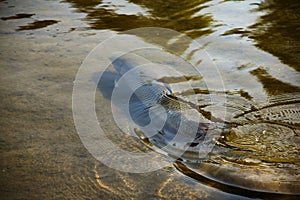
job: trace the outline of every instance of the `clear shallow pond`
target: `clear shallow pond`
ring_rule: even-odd
[[[20,3],[16,1],[1,1],[1,141],[1,195],[7,199],[62,199],[74,198],[81,199],[208,199],[238,199],[257,198],[292,199],[297,197],[289,195],[278,195],[250,191],[256,179],[255,175],[260,174],[262,178],[258,182],[263,190],[273,188],[279,184],[275,181],[264,186],[264,174],[278,175],[279,179],[286,176],[282,183],[290,184],[291,192],[299,190],[299,127],[299,44],[299,1],[293,1],[201,1],[150,1],[63,1],[29,1]],[[219,150],[210,158],[219,165],[197,166],[193,164],[176,163],[155,172],[140,174],[124,173],[105,166],[92,157],[84,147],[75,130],[72,115],[72,87],[78,68],[86,56],[97,44],[121,31],[147,26],[153,26],[173,29],[187,35],[202,45],[194,47],[187,43],[168,42],[168,38],[154,38],[144,32],[136,35],[135,39],[175,51],[188,61],[199,63],[193,56],[198,49],[203,49],[209,54],[221,73],[225,86],[225,92],[228,96],[227,104],[222,106],[228,108],[229,115],[223,119],[232,122],[236,115],[240,120],[233,121],[244,125],[235,128],[220,141],[220,149],[224,146],[232,151]],[[112,81],[96,93],[97,112],[108,137],[121,147],[129,151],[147,150],[146,145],[138,139],[122,134],[112,121],[109,98],[107,98]],[[191,94],[178,86],[175,92],[179,96],[199,106],[216,117],[223,117],[218,111],[219,100],[213,103],[201,85]],[[153,62],[161,63],[169,60],[152,52],[147,55]],[[230,186],[235,184],[245,184],[242,189]],[[212,95],[217,94],[219,88],[214,88]],[[249,174],[253,174],[254,178],[251,182]],[[205,107],[207,100],[211,105]],[[107,76],[109,81],[114,79]]]

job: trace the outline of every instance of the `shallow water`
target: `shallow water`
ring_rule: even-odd
[[[130,199],[247,199],[251,198],[268,199],[296,199],[296,196],[281,193],[299,193],[299,92],[300,78],[299,74],[300,46],[299,36],[300,6],[298,1],[266,0],[262,2],[254,0],[244,1],[148,1],[79,1],[75,0],[63,1],[5,1],[0,1],[1,79],[1,134],[0,138],[1,162],[0,191],[3,199]],[[210,113],[205,119],[212,122],[214,118],[231,123],[231,128],[220,140],[214,153],[204,162],[197,163],[176,161],[161,169],[153,172],[131,174],[112,169],[98,161],[87,151],[80,139],[74,126],[72,111],[72,96],[73,82],[78,69],[87,55],[96,45],[120,32],[146,26],[153,26],[172,29],[184,34],[197,41],[202,46],[195,46],[184,40],[169,41],[170,38],[154,37],[155,32],[127,32],[127,42],[117,44],[116,48],[122,48],[131,42],[146,43],[160,48],[160,52],[154,51],[135,51],[155,63],[170,65],[186,74],[185,79],[194,75],[184,63],[201,64],[195,53],[205,50],[218,68],[225,86],[221,88],[217,85],[213,85],[215,76],[208,71],[203,70],[207,82],[203,83],[202,75],[192,79],[193,90],[186,90],[185,82],[180,79],[162,77],[158,80],[170,84],[175,96],[200,107],[201,114]],[[110,96],[116,80],[116,73],[108,70],[99,84],[96,96],[96,109],[99,121],[108,138],[122,149],[133,152],[149,152],[147,145],[157,145],[152,141],[148,142],[121,132],[112,118],[110,102]],[[167,56],[167,52],[175,52],[184,58],[185,62],[178,61]],[[154,160],[158,161],[166,159],[158,153]],[[223,94],[226,94],[226,102],[223,102]],[[224,106],[227,114],[222,113]],[[99,55],[100,60],[105,55]]]

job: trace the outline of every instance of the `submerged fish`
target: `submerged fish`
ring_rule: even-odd
[[[179,74],[175,73],[167,67],[162,66],[156,67],[157,63],[152,63],[143,57],[133,54],[128,54],[116,58],[112,58],[112,62],[117,72],[124,76],[128,86],[128,92],[132,94],[128,103],[129,112],[134,124],[128,125],[135,127],[131,129],[148,145],[160,150],[167,155],[179,159],[174,165],[182,172],[194,178],[200,175],[223,184],[241,188],[264,192],[292,194],[300,194],[300,174],[298,169],[300,165],[299,150],[299,106],[300,100],[299,95],[275,98],[271,99],[268,104],[260,106],[253,106],[250,98],[240,102],[247,101],[251,106],[225,121],[215,117],[201,107],[180,98],[172,92],[170,85],[162,81],[166,76],[178,78]],[[203,147],[209,147],[209,152],[204,152],[206,156],[201,156]],[[207,142],[214,145],[209,146]]]
[[[129,108],[130,116],[135,123],[135,133],[154,144],[158,148],[163,149],[166,153],[175,157],[193,160],[198,159],[203,155],[199,155],[199,150],[202,146],[202,141],[208,132],[214,136],[219,136],[222,130],[226,125],[219,122],[212,123],[192,104],[176,97],[168,84],[158,81],[161,78],[166,76],[166,73],[162,73],[153,68],[153,64],[141,57],[134,54],[127,54],[116,59],[112,58],[113,64],[116,70],[123,76],[128,85],[128,93],[132,93],[129,103]],[[178,76],[178,74],[167,71],[167,75]],[[144,65],[141,69],[135,67]],[[158,124],[163,121],[163,125]],[[134,86],[138,83],[138,87]],[[188,157],[192,155],[194,157]],[[135,90],[130,92],[130,90]]]

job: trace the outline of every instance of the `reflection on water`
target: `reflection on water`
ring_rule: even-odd
[[[35,15],[36,14],[31,14],[19,13],[21,14],[17,14],[13,16],[5,17],[1,17],[2,20],[11,20],[16,19],[29,18]]]
[[[203,4],[211,0],[195,0],[191,1],[187,0],[179,1],[180,0],[165,1],[161,0],[151,1],[131,0],[127,1],[113,1],[109,4],[101,1],[90,1],[68,0],[72,5],[81,11],[87,13],[86,19],[90,25],[92,29],[107,29],[119,31],[129,30],[130,29],[144,27],[158,27],[169,28],[185,34],[193,38],[196,38],[212,32],[211,25],[212,17],[208,15],[198,15],[198,12],[202,10],[205,6]],[[145,13],[130,14],[126,13],[118,13],[118,5],[115,5],[115,3],[125,2],[125,6],[131,3],[137,5],[146,10],[146,16]],[[112,5],[113,5],[109,7],[106,5]]]
[[[25,30],[31,30],[43,28],[57,23],[60,21],[52,20],[43,20],[41,21],[35,21],[25,26],[21,26],[17,29],[18,31]]]
[[[258,79],[262,84],[264,88],[269,95],[277,95],[281,94],[288,93],[300,92],[300,88],[289,84],[276,79],[269,75],[264,69],[260,68],[259,68],[250,72],[252,75],[257,76]]]
[[[114,1],[108,2],[100,1],[96,3],[95,1],[85,2],[74,0],[69,1],[70,2],[81,11],[87,14],[86,19],[90,25],[90,28],[103,30],[104,29],[119,31],[124,31],[136,28],[149,27],[156,27],[169,28],[178,32],[172,33],[175,35],[169,35],[168,38],[157,37],[153,37],[154,34],[149,35],[145,32],[133,33],[140,36],[149,42],[158,44],[168,49],[176,49],[176,51],[182,53],[188,48],[189,44],[175,41],[171,43],[168,40],[173,37],[175,38],[182,36],[177,34],[179,32],[192,38],[197,38],[213,32],[212,25],[213,18],[208,14],[199,14],[199,12],[207,6],[203,5],[211,0],[203,0],[165,1],[161,0],[155,1],[141,1],[137,0],[125,1]],[[120,14],[119,8],[126,10],[133,10],[130,6],[130,4],[137,5],[144,11],[133,14],[128,12],[121,12]]]
[[[291,0],[255,0],[247,1],[223,0],[163,1],[121,0],[65,0],[61,2],[31,0],[26,2],[1,1],[1,75],[1,133],[1,168],[0,185],[5,196],[9,199],[27,197],[31,199],[50,198],[69,198],[94,199],[98,198],[121,199],[247,199],[251,198],[298,199],[294,196],[256,192],[255,189],[280,193],[299,193],[299,73],[300,57],[299,2]],[[207,113],[208,120],[223,117],[218,112],[218,107],[226,107],[228,112],[222,120],[231,123],[232,129],[219,140],[218,147],[207,163],[191,163],[177,162],[172,166],[152,173],[142,174],[123,173],[109,168],[98,162],[88,153],[81,143],[74,129],[71,107],[72,82],[79,65],[91,49],[110,35],[134,28],[150,26],[168,28],[178,31],[182,34],[172,33],[165,38],[152,36],[157,33],[127,32],[145,41],[161,47],[166,51],[175,52],[196,66],[203,67],[195,54],[205,50],[218,67],[222,75],[225,86],[225,92],[215,88],[210,92],[204,85],[198,85],[192,90],[184,90],[184,80],[201,83],[203,77],[188,75],[172,79],[163,77],[157,80],[173,85],[175,96],[199,107],[202,113]],[[104,86],[97,95],[97,112],[106,117],[102,122],[109,138],[127,151],[145,150],[146,146],[137,139],[121,133],[112,120],[109,100],[117,75],[106,71]],[[148,57],[155,62],[167,64],[178,67],[181,63],[168,62],[161,54],[152,54]],[[200,46],[187,42],[182,33],[198,41]],[[217,97],[221,93],[227,95],[227,103],[217,98],[213,102],[211,97]],[[209,80],[214,81],[215,76],[211,75]]]
[[[292,0],[283,1],[279,0],[266,0],[259,5],[258,11],[266,11],[267,13],[263,16],[259,18],[258,22],[250,27],[251,32],[247,35],[255,39],[257,46],[264,50],[269,52],[280,58],[283,62],[293,67],[298,71],[300,71],[300,44],[299,40],[300,36],[300,28],[299,24],[300,18],[300,2]]]

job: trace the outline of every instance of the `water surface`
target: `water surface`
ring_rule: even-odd
[[[266,199],[296,199],[296,196],[279,193],[287,193],[287,188],[265,194],[265,190],[276,185],[262,185],[263,191],[251,186],[256,175],[264,171],[282,178],[287,175],[286,184],[299,183],[299,54],[300,43],[299,38],[299,2],[290,0],[240,1],[199,0],[191,1],[78,1],[74,0],[41,2],[32,0],[21,2],[4,0],[0,2],[1,78],[1,135],[0,139],[1,161],[0,192],[5,199],[67,199],[71,198],[84,199],[245,199],[253,198]],[[169,38],[153,37],[153,33],[130,33],[138,40],[163,48],[166,53],[176,52],[182,56],[186,62],[199,63],[195,53],[205,49],[219,69],[224,81],[228,101],[223,104],[217,97],[213,102],[211,96],[218,97],[220,88],[208,91],[201,83],[201,77],[193,81],[199,82],[194,91],[187,91],[178,84],[180,79],[172,83],[165,78],[159,81],[169,82],[177,96],[198,106],[203,110],[222,120],[242,124],[242,126],[235,127],[220,140],[220,149],[209,158],[219,165],[193,163],[175,162],[168,167],[151,173],[139,174],[124,173],[107,167],[92,157],[82,144],[75,130],[72,115],[72,87],[77,70],[84,59],[97,44],[113,35],[130,29],[150,26],[173,29],[198,41],[202,46],[195,46],[181,41],[170,43]],[[112,121],[109,96],[116,74],[107,72],[104,91],[100,86],[96,96],[97,114],[105,117],[100,118],[108,137],[116,144],[128,151],[150,151],[146,144],[137,138],[122,133]],[[169,62],[160,54],[141,52],[154,62],[169,64],[175,68],[178,62]],[[229,108],[226,116],[218,112],[218,106]],[[291,188],[292,193],[299,193],[299,188]],[[254,179],[242,179],[252,173]],[[258,182],[263,184],[264,178]]]

